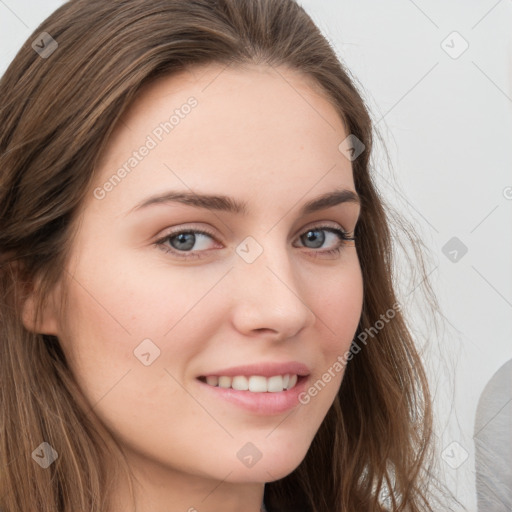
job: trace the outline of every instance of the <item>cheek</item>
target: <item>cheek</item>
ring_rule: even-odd
[[[306,406],[309,411],[316,411],[312,416],[323,418],[335,397],[341,384],[346,366],[346,357],[356,333],[362,311],[363,295],[363,283],[361,270],[357,258],[351,258],[338,272],[329,274],[328,278],[317,277],[316,282],[310,284],[310,305],[317,318],[315,336],[315,347],[314,358],[317,362],[317,369],[310,382],[310,386],[301,398],[301,403]]]
[[[119,252],[117,256],[113,249],[106,246],[101,254],[84,253],[79,264],[72,271],[74,279],[70,283],[71,294],[70,317],[77,316],[85,328],[104,333],[112,337],[112,342],[122,336],[134,342],[138,339],[162,337],[199,302],[218,277],[214,275],[202,279],[183,268],[170,268],[157,259],[146,256],[145,260],[137,256]]]
[[[336,275],[331,274],[328,279],[322,279],[322,286],[316,285],[315,292],[311,294],[314,301],[313,311],[317,314],[319,326],[325,333],[325,343],[324,348],[328,351],[338,351],[348,349],[357,329],[362,310],[363,296],[363,283],[361,270],[358,262],[355,258]]]
[[[211,336],[211,321],[205,323],[204,318],[214,318],[214,308],[206,296],[222,274],[216,271],[199,277],[183,268],[170,269],[159,263],[149,265],[127,255],[116,258],[106,249],[93,255],[90,251],[84,250],[78,263],[69,271],[73,278],[68,282],[69,299],[59,339],[73,372],[86,392],[91,402],[97,401],[130,369],[130,381],[138,370],[151,370],[142,377],[148,386],[156,385],[156,369],[185,367],[187,360],[194,356],[204,346],[199,342]]]

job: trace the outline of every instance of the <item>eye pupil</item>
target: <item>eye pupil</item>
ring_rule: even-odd
[[[175,248],[181,250],[188,250],[192,249],[195,243],[195,237],[194,233],[181,233],[171,238],[170,239],[171,245]],[[178,239],[179,244],[185,244],[181,245],[176,246],[176,245],[173,241]],[[187,241],[187,237],[189,237],[188,239]]]
[[[325,235],[323,231],[321,230],[310,230],[303,236],[305,236],[307,240],[314,243],[314,248],[316,248],[320,247],[324,244],[325,240]]]

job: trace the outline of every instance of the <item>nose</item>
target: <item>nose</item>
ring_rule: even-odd
[[[232,307],[232,321],[236,329],[245,336],[263,335],[282,340],[295,336],[302,330],[314,324],[316,317],[308,302],[307,283],[300,282],[299,273],[294,269],[290,254],[284,247],[278,248],[268,248],[273,244],[265,242],[262,253],[251,263],[237,255],[235,267],[231,273],[232,285],[231,291]]]

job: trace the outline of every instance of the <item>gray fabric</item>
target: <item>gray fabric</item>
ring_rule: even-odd
[[[491,379],[485,388],[480,398],[477,409],[474,433],[475,453],[476,485],[478,512],[512,512],[512,359],[501,367]]]

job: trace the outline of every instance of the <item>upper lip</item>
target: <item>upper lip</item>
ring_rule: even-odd
[[[299,376],[306,376],[310,374],[308,366],[302,363],[293,361],[284,363],[274,362],[270,362],[247,365],[243,365],[212,371],[206,374],[202,375],[202,377],[214,376],[229,376],[233,377],[238,376],[256,376],[270,377],[278,375],[295,374]]]

